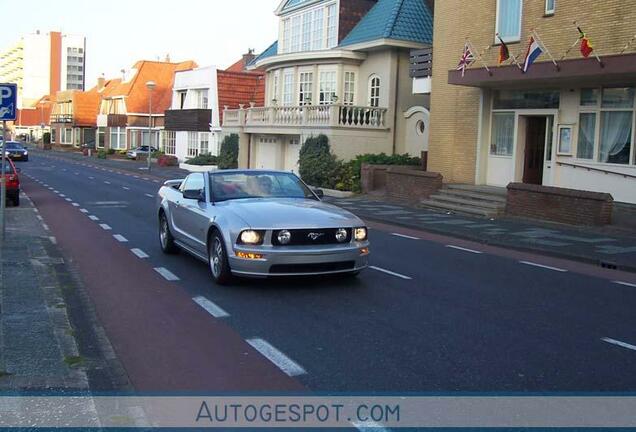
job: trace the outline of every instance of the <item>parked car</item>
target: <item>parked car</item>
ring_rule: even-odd
[[[134,149],[132,149],[127,152],[127,158],[132,159],[136,160],[139,156],[147,157],[148,151],[149,146],[141,146]],[[151,147],[151,154],[157,151],[157,149],[153,147]]]
[[[5,167],[4,171],[3,176],[6,182],[6,187],[7,201],[11,201],[14,206],[19,206],[20,191],[20,187],[19,174],[21,170],[15,167],[14,162],[10,159],[6,159],[5,163]]]
[[[164,253],[175,253],[179,248],[209,263],[213,279],[220,284],[227,283],[233,275],[252,277],[315,275],[338,273],[355,275],[368,266],[369,245],[366,226],[360,219],[348,211],[321,201],[322,191],[313,191],[294,174],[288,172],[253,170],[229,170],[215,172],[193,173],[184,179],[168,181],[161,187],[157,196],[160,245]]]
[[[28,161],[29,156],[28,151],[20,142],[12,141],[8,141],[5,145],[1,146],[5,152],[5,156],[13,160],[17,160]]]

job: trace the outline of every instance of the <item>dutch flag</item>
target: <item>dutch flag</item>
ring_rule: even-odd
[[[530,39],[529,44],[524,63],[523,70],[524,74],[528,70],[533,63],[543,52],[541,44],[532,36]]]

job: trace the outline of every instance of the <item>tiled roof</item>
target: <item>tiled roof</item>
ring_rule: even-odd
[[[50,125],[50,116],[55,98],[53,95],[46,95],[41,98],[31,107],[26,107],[17,110],[17,118],[14,125],[21,126],[38,126],[42,124],[42,118],[46,126]]]
[[[264,96],[265,92],[264,73],[260,72],[236,72],[217,70],[218,101],[219,109],[222,115],[224,107],[226,106],[232,109],[238,109],[240,104],[248,106],[250,102],[254,102],[256,106],[264,106]]]
[[[276,55],[278,52],[278,40],[271,45],[264,51],[250,62],[248,66],[252,65],[261,60]]]
[[[382,39],[390,39],[415,42],[431,45],[433,36],[433,15],[427,3],[423,0],[379,0],[378,2],[341,42],[340,47]]]
[[[149,61],[140,61],[135,64],[136,74],[129,82],[123,82],[117,79],[112,89],[103,93],[101,97],[110,98],[125,97],[127,113],[147,113],[149,106],[149,91],[146,86],[146,82],[150,81],[154,81],[156,85],[152,95],[153,108],[152,106],[153,113],[162,113],[170,107],[172,98],[172,89],[175,72],[193,69],[198,65],[193,61],[188,61],[180,63],[176,63]]]

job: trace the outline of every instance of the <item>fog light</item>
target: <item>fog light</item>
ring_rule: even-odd
[[[281,245],[286,245],[290,243],[291,239],[291,235],[290,231],[286,230],[283,230],[278,233],[277,239],[278,241]]]
[[[369,253],[369,248],[365,247],[366,248],[360,248],[360,255],[368,255]]]
[[[363,241],[367,240],[367,229],[364,227],[354,228],[354,237],[356,241]]]
[[[342,229],[338,229],[335,235],[337,241],[341,243],[346,241],[348,236],[348,233],[346,229],[340,228]]]
[[[247,252],[240,252],[240,251],[236,253],[237,257],[244,259],[250,259],[255,260],[262,259],[264,255],[255,253]]]

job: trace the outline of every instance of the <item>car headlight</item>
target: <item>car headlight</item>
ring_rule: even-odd
[[[241,233],[239,237],[240,243],[244,244],[253,245],[260,245],[263,241],[263,236],[261,232],[253,230],[246,230]]]
[[[28,151],[24,151],[24,153],[23,153],[25,156],[28,155]]]
[[[341,228],[337,230],[335,236],[336,240],[341,243],[346,241],[348,237],[348,232],[346,229],[342,228]]]
[[[368,235],[367,228],[365,227],[359,227],[354,229],[354,239],[357,241],[363,241],[367,240]]]
[[[290,243],[291,241],[291,235],[290,231],[286,230],[283,230],[278,233],[277,239],[278,241],[281,245],[286,245]]]

